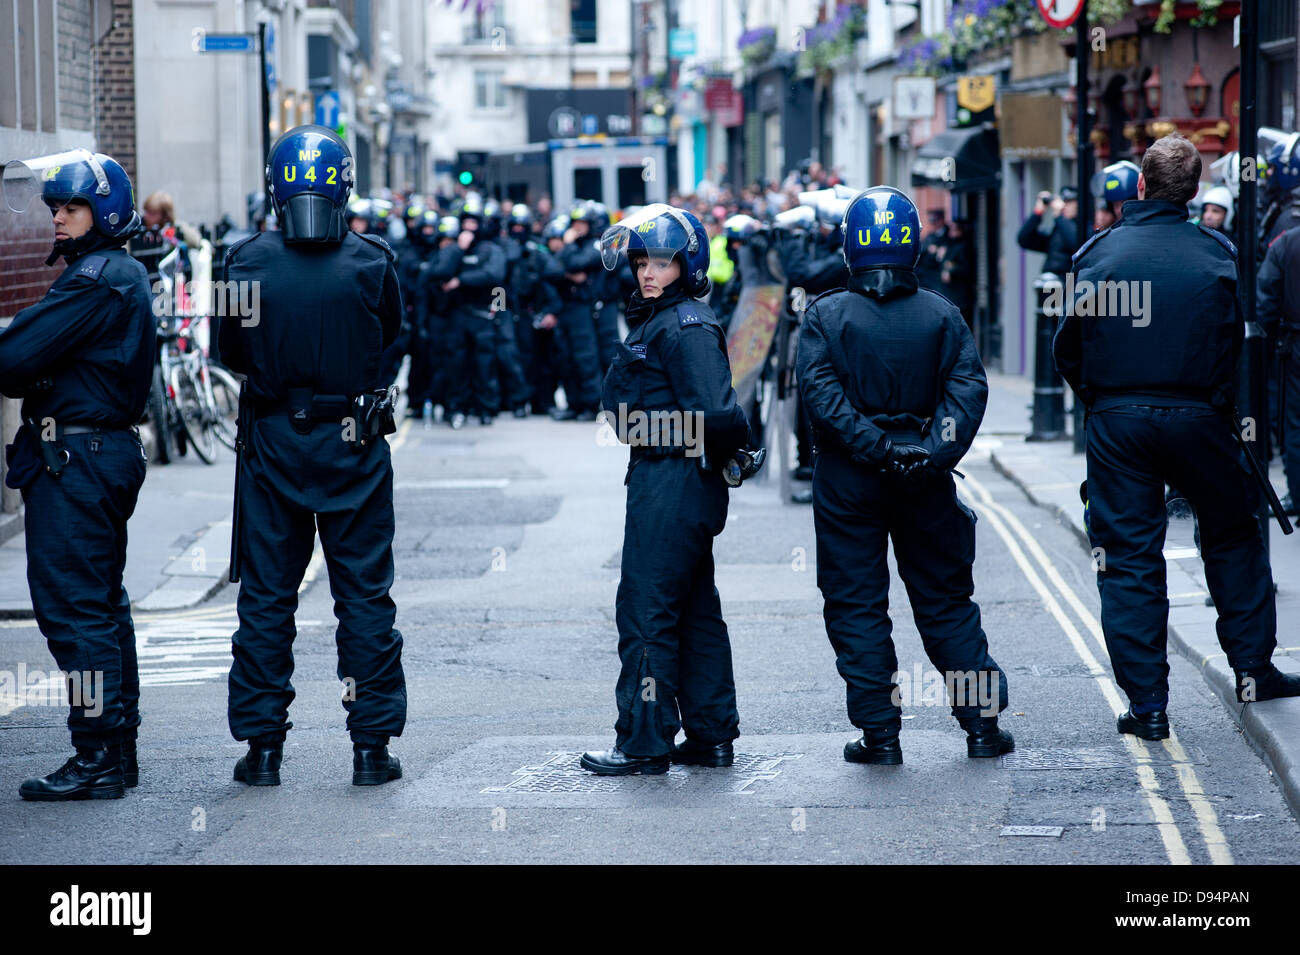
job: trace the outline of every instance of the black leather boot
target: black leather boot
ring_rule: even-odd
[[[352,782],[354,786],[365,786],[378,785],[401,778],[402,774],[400,763],[397,757],[389,752],[386,744],[381,745],[354,743],[354,768]]]
[[[976,717],[960,722],[968,735],[967,744],[968,758],[990,758],[999,756],[1014,750],[1014,738],[1010,733],[999,728],[997,717]]]
[[[134,788],[138,786],[139,774],[136,740],[122,740],[121,747],[124,784],[126,788]]]
[[[693,765],[708,767],[728,767],[734,763],[734,749],[731,741],[714,744],[699,743],[688,737],[681,744],[675,745],[671,757],[671,762],[676,764]]]
[[[1131,708],[1117,718],[1117,728],[1119,733],[1133,735],[1149,741],[1156,741],[1167,738],[1170,734],[1169,723],[1166,712],[1162,710],[1135,716]]]
[[[61,801],[91,799],[121,799],[125,793],[122,766],[122,754],[120,745],[107,745],[101,748],[79,747],[75,755],[58,770],[44,777],[28,779],[20,785],[20,797],[33,801]]]
[[[1240,702],[1259,702],[1283,698],[1300,696],[1300,675],[1284,673],[1270,662],[1264,666],[1249,670],[1236,671],[1236,689],[1237,697]]]
[[[237,762],[234,769],[234,780],[246,783],[251,786],[280,786],[279,772],[282,759],[283,742],[259,743],[250,741],[248,753]]]
[[[898,734],[898,730],[890,728],[875,730],[863,729],[863,736],[846,744],[843,753],[844,759],[850,762],[875,765],[901,765],[903,760]]]
[[[582,768],[599,775],[611,775],[616,776],[638,774],[657,775],[666,773],[670,767],[671,755],[667,754],[651,757],[630,756],[616,747],[608,751],[596,751],[584,753],[580,760]]]

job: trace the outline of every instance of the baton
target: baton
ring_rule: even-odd
[[[1265,471],[1241,432],[1240,425],[1234,414],[1231,418],[1234,436],[1249,464],[1252,472],[1263,490],[1271,510],[1283,532],[1286,536],[1293,533],[1294,529]]]

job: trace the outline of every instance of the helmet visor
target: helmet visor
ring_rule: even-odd
[[[25,213],[35,198],[45,196],[52,200],[64,201],[77,195],[109,195],[110,187],[107,176],[100,162],[87,150],[76,149],[24,160],[14,160],[6,163],[0,176],[0,190],[7,208],[16,213]]]
[[[686,251],[695,238],[694,227],[681,211],[664,203],[656,203],[647,206],[605,230],[600,239],[602,263],[607,270],[614,270],[631,253],[644,253],[656,257],[670,258],[677,253]]]

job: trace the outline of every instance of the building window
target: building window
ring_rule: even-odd
[[[508,41],[505,20],[505,0],[498,0],[485,8],[481,3],[476,8],[472,22],[466,29],[466,42],[475,42]]]
[[[475,108],[482,111],[501,110],[506,109],[506,91],[504,83],[504,72],[493,70],[481,70],[475,72]]]
[[[597,0],[571,0],[571,32],[575,43],[597,43]]]

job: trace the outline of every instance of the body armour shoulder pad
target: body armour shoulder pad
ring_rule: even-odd
[[[846,288],[837,288],[829,289],[820,293],[807,303],[804,310],[805,312],[822,299],[827,298],[841,292],[847,292]]]
[[[1237,258],[1238,251],[1234,243],[1226,236],[1217,230],[1208,227],[1197,222],[1197,227],[1204,233],[1212,237],[1227,250],[1234,259]]]
[[[693,302],[685,302],[677,306],[677,313],[679,321],[679,327],[684,328],[695,326],[713,325],[718,326],[718,321],[713,315]]]
[[[382,249],[390,262],[395,262],[397,257],[393,250],[383,238],[377,235],[368,233],[363,233],[358,236],[364,240]]]
[[[101,255],[88,255],[78,263],[75,274],[80,277],[86,277],[92,280],[98,280],[108,262],[108,257]]]
[[[228,262],[241,248],[259,238],[264,233],[260,232],[256,232],[240,240],[226,250],[225,258]]]
[[[1073,255],[1071,259],[1072,263],[1077,264],[1080,258],[1100,240],[1111,232],[1113,226],[1095,234],[1086,241]]]

